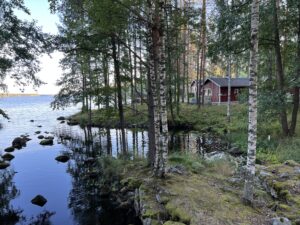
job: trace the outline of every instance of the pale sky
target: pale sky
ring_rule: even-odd
[[[58,32],[56,24],[60,23],[59,22],[58,16],[50,13],[49,8],[48,0],[25,0],[25,6],[30,10],[31,14],[30,16],[20,12],[16,12],[16,14],[20,19],[33,20],[37,21],[38,26],[42,27],[43,31],[48,33],[55,34]],[[50,58],[47,54],[40,57],[40,63],[41,71],[36,75],[42,80],[48,84],[42,86],[37,89],[39,94],[55,94],[59,91],[59,87],[55,86],[56,80],[62,75],[62,71],[59,65],[59,61],[64,55],[60,52],[54,52]],[[12,80],[8,79],[7,78],[6,83],[8,86],[8,93],[20,93],[20,87],[16,86]],[[29,86],[25,88],[25,93],[37,93]]]

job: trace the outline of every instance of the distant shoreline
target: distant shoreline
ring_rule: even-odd
[[[9,93],[5,94],[1,93],[0,96],[0,98],[11,97],[17,97],[32,96],[47,96],[52,94],[37,94],[33,93],[29,94],[31,93],[27,94],[18,93],[12,94],[14,93]]]

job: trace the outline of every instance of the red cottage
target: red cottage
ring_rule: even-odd
[[[205,99],[206,99],[213,104],[217,104],[224,103],[228,101],[228,78],[224,78],[210,77],[212,78],[207,78],[204,83],[204,91]],[[231,101],[233,102],[238,101],[238,95],[242,89],[248,89],[249,85],[249,78],[231,78]]]

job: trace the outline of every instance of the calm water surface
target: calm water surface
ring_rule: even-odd
[[[11,146],[12,139],[24,134],[28,134],[32,140],[27,142],[27,146],[12,153],[15,157],[11,162],[11,166],[4,170],[0,170],[0,205],[4,210],[20,210],[23,218],[18,224],[34,224],[35,218],[44,218],[40,215],[50,216],[51,224],[56,225],[80,224],[84,225],[95,224],[109,225],[120,224],[128,224],[123,219],[115,220],[118,216],[111,206],[99,199],[98,189],[87,181],[86,174],[94,169],[87,163],[89,159],[108,154],[117,157],[121,140],[120,131],[115,129],[105,130],[107,129],[94,128],[90,130],[82,129],[78,126],[68,126],[55,119],[60,116],[69,116],[79,111],[79,107],[71,107],[66,110],[52,111],[49,106],[53,96],[35,96],[33,97],[18,97],[0,98],[0,108],[6,111],[10,117],[10,121],[0,118],[1,127],[0,132],[0,154],[4,154],[4,148]],[[170,149],[182,151],[192,151],[197,152],[210,145],[209,141],[204,141],[205,137],[194,132],[170,134]],[[148,135],[146,131],[126,130],[128,148],[133,157],[146,157],[147,149]],[[44,135],[51,135],[55,137],[53,146],[40,146],[40,141],[34,133],[39,130]],[[31,204],[30,200],[40,193],[49,201],[42,207]],[[66,163],[59,163],[54,158],[62,153],[70,156],[71,160]],[[71,136],[72,140],[64,140],[59,137],[66,136]],[[88,142],[93,139],[93,143]]]

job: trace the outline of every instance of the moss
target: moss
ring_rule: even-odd
[[[181,207],[177,205],[173,205],[174,204],[170,203],[171,202],[167,203],[166,208],[167,211],[170,215],[172,219],[177,220],[184,223],[188,223],[189,224],[191,220],[191,216],[184,210],[180,208]]]
[[[120,182],[122,186],[126,186],[130,189],[132,189],[139,188],[142,183],[142,181],[137,178],[133,177],[129,177],[127,178],[126,178],[120,181]]]
[[[279,210],[287,211],[291,211],[291,207],[285,204],[279,204],[278,207]]]
[[[142,218],[145,219],[145,218],[158,219],[160,214],[160,211],[158,210],[152,209],[148,209],[142,214]]]
[[[168,221],[163,224],[164,225],[186,225],[184,223],[172,221]]]

